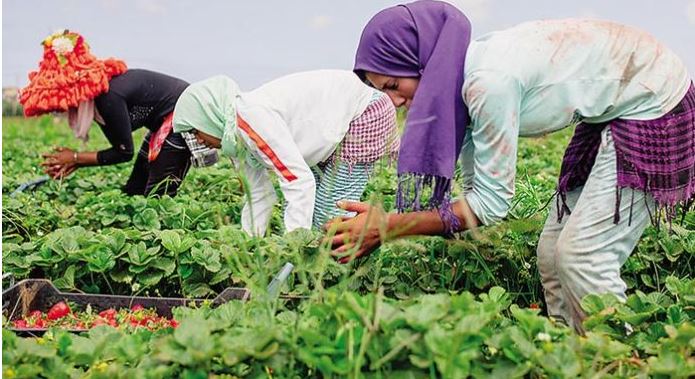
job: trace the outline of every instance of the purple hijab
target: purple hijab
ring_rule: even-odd
[[[366,71],[397,77],[419,77],[420,81],[406,119],[406,127],[402,138],[398,164],[399,185],[396,205],[400,211],[421,209],[420,199],[423,187],[434,186],[428,207],[438,207],[448,200],[455,165],[462,147],[465,129],[469,122],[468,110],[463,101],[461,92],[464,76],[464,63],[471,36],[471,25],[466,16],[452,5],[438,1],[423,0],[385,9],[375,15],[364,28],[356,54],[354,71],[363,79]]]

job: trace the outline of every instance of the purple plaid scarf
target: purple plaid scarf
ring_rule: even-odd
[[[620,221],[619,206],[621,200],[622,188],[632,188],[651,194],[656,203],[656,208],[652,215],[652,223],[658,227],[662,214],[669,222],[676,217],[679,209],[684,215],[692,205],[695,195],[695,83],[690,88],[683,99],[674,109],[658,119],[650,120],[632,120],[618,119],[602,124],[579,124],[566,151],[563,159],[558,187],[558,221],[571,212],[565,202],[567,192],[583,185],[588,178],[599,150],[602,130],[607,126],[611,128],[617,156],[617,177],[615,223]]]

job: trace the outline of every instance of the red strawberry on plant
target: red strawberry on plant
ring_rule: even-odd
[[[177,328],[179,324],[175,319],[171,319],[169,322],[170,327],[175,328]]]
[[[51,307],[49,311],[47,312],[47,316],[49,320],[56,320],[62,318],[66,316],[70,313],[70,308],[65,302],[61,301],[61,302],[57,303]]]
[[[144,309],[144,307],[140,304],[134,304],[131,308],[132,311],[139,311]]]

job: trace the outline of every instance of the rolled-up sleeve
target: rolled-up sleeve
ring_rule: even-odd
[[[464,146],[462,160],[472,159],[472,181],[465,176],[471,171],[470,162],[463,162],[464,172],[464,182],[469,182],[464,187],[465,199],[480,222],[485,225],[496,223],[506,216],[509,210],[514,193],[518,139],[521,87],[517,80],[497,72],[477,72],[466,79],[463,95],[471,116],[470,146]]]

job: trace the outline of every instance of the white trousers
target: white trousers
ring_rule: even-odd
[[[595,162],[588,179],[584,186],[568,193],[566,199],[572,214],[564,216],[562,222],[558,223],[556,201],[551,201],[552,205],[538,244],[538,264],[549,316],[562,319],[579,332],[584,331],[581,324],[585,317],[580,304],[581,299],[588,294],[612,293],[624,300],[626,285],[620,276],[620,269],[636,246],[643,232],[650,222],[649,209],[654,209],[654,203],[650,194],[626,188],[622,190],[622,200],[620,204],[620,222],[614,225],[617,180],[616,151],[608,126],[602,133],[601,145]],[[632,221],[629,221],[632,202]]]

